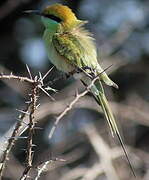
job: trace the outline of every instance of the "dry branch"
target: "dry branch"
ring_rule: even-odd
[[[35,125],[34,116],[35,111],[37,108],[38,91],[38,82],[35,77],[34,82],[31,94],[30,101],[30,109],[29,118],[29,122],[28,129],[29,127],[28,139],[27,156],[26,162],[27,161],[25,170],[24,171],[20,179],[21,180],[25,180],[27,177],[30,170],[32,166],[33,154],[33,137]]]
[[[64,109],[64,112],[63,110],[61,114],[60,112],[60,114],[56,119],[52,128],[49,134],[49,139],[51,139],[55,131],[60,120],[66,115],[68,111],[70,111],[75,104],[79,99],[83,97],[89,92],[91,87],[94,85],[95,81],[99,79],[99,76],[95,77],[91,82],[90,85],[86,87],[86,90],[79,94],[77,93],[79,92],[76,92],[76,96],[74,100]]]
[[[43,163],[42,162],[42,166],[41,164],[39,168],[38,166],[38,170],[37,175],[35,178],[35,180],[38,180],[43,172],[47,169],[48,165],[53,163],[55,161],[64,162],[67,160],[56,158],[49,160]]]
[[[32,78],[31,73],[27,65],[27,69],[30,76],[30,78],[18,76],[16,76],[11,73],[10,75],[6,75],[2,74],[0,75],[0,79],[11,79],[20,81],[27,82],[32,85],[31,94],[29,95],[30,97],[30,101],[27,106],[26,110],[19,110],[21,113],[19,117],[15,127],[10,138],[9,138],[7,143],[6,148],[4,151],[1,163],[0,172],[0,176],[1,178],[6,164],[6,162],[7,160],[12,147],[14,144],[18,136],[19,135],[20,135],[19,131],[21,127],[25,115],[29,115],[29,126],[28,124],[29,130],[28,140],[27,157],[27,164],[22,176],[21,179],[26,179],[27,176],[32,166],[33,150],[32,152],[33,146],[33,136],[35,123],[34,120],[34,114],[37,107],[38,90],[41,89],[41,90],[45,88],[42,88],[43,84],[43,80],[42,77],[39,77],[39,79],[36,75],[34,79]],[[44,76],[44,78],[50,73],[52,69],[51,68]],[[46,91],[45,89],[44,92]],[[50,94],[49,96],[51,97]]]
[[[34,80],[33,80],[29,78],[20,76],[16,76],[11,73],[12,74],[8,75],[0,74],[0,79],[8,79],[8,80],[12,79],[26,82],[30,83],[34,83]]]
[[[3,173],[6,163],[6,162],[8,159],[9,154],[17,138],[19,130],[22,124],[22,122],[24,118],[28,111],[29,107],[29,104],[26,109],[22,111],[20,115],[19,114],[19,118],[18,122],[17,122],[15,127],[10,138],[8,139],[8,143],[6,144],[8,144],[5,150],[4,151],[3,156],[1,162],[0,173],[0,177],[2,177]],[[34,81],[33,80],[26,77],[16,76],[11,73],[10,75],[6,75],[2,74],[0,75],[0,79],[9,79],[9,80],[11,79],[27,82],[32,84],[36,82]]]
[[[6,150],[4,150],[4,152],[1,162],[0,172],[0,176],[1,178],[6,164],[6,162],[8,159],[9,154],[17,138],[16,138],[18,135],[19,129],[20,129],[24,118],[26,114],[22,112],[19,116],[19,118],[16,124],[15,129],[14,129],[12,134],[10,138],[8,140],[8,144],[6,148]],[[23,111],[27,112],[29,108],[29,104],[26,109]]]

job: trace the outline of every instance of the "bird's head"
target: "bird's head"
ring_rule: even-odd
[[[25,11],[28,13],[34,13],[40,15],[42,19],[42,21],[46,28],[51,29],[55,28],[66,29],[64,30],[70,29],[76,26],[77,25],[81,24],[83,21],[77,19],[77,18],[70,8],[67,6],[66,6],[59,4],[55,4],[45,7],[42,12],[34,11]]]

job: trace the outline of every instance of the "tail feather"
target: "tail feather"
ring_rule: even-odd
[[[116,135],[119,141],[125,155],[128,162],[130,168],[134,176],[136,177],[134,170],[130,161],[129,158],[126,148],[121,136],[117,125],[111,109],[105,95],[104,90],[102,86],[102,84],[99,80],[91,90],[95,98],[100,106],[101,106],[104,113],[106,119],[110,128],[112,135],[112,136]]]

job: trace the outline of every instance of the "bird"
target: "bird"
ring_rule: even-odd
[[[34,13],[41,16],[41,20],[45,28],[43,38],[49,59],[54,66],[59,70],[67,74],[72,74],[75,78],[80,79],[85,86],[89,86],[95,77],[99,77],[91,87],[90,91],[99,105],[100,105],[102,109],[111,131],[112,135],[117,137],[123,150],[126,157],[131,170],[135,177],[135,174],[127,152],[125,145],[123,141],[120,133],[114,116],[105,94],[103,86],[103,83],[118,89],[118,85],[109,78],[105,71],[100,65],[98,61],[96,46],[95,40],[92,33],[88,31],[85,27],[86,21],[78,19],[75,14],[68,6],[60,4],[53,4],[48,6],[47,6],[41,11],[37,11],[29,10],[28,13]]]

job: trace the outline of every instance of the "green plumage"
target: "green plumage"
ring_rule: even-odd
[[[53,37],[52,41],[53,41],[54,46],[59,54],[62,56],[63,56],[67,59],[69,64],[76,65],[79,67],[83,67],[85,64],[83,62],[84,56],[84,52],[83,48],[80,44],[80,43],[75,36],[74,36],[70,33],[66,33],[60,34],[56,33]]]
[[[70,32],[55,33],[52,38],[52,41],[53,45],[58,53],[62,56],[65,57],[67,63],[80,68],[86,67],[90,67],[91,69],[95,70],[95,74],[100,74],[101,72],[100,79],[103,81],[108,85],[113,86],[117,88],[118,87],[107,75],[100,66],[97,60],[96,48],[94,43],[94,39],[91,37],[91,33],[90,33],[83,28],[83,27],[79,25]],[[58,69],[60,68],[58,67],[57,67]]]

